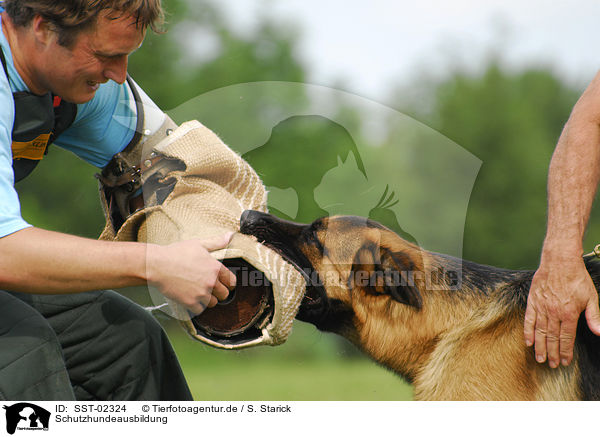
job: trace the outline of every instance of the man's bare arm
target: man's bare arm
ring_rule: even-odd
[[[131,242],[111,242],[92,240],[34,228],[26,228],[0,239],[0,289],[30,293],[59,294],[138,285],[149,283],[155,285],[167,296],[179,302],[195,313],[199,313],[208,306],[214,306],[217,301],[227,297],[228,289],[235,285],[235,276],[220,263],[209,255],[209,251],[225,247],[232,236],[226,235],[210,240],[190,240],[166,246]]]
[[[525,340],[528,345],[535,344],[536,361],[544,362],[547,358],[551,367],[556,367],[561,363],[568,366],[572,359],[577,323],[580,313],[585,310],[588,325],[593,332],[600,336],[600,315],[597,292],[582,260],[583,249],[582,242],[597,186],[600,179],[600,74],[598,74],[576,104],[559,140],[551,162],[548,181],[548,224],[539,267],[534,276],[529,294],[524,329]]]

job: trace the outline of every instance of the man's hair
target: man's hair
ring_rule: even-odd
[[[137,26],[141,29],[149,28],[158,33],[162,32],[164,16],[160,0],[4,0],[3,5],[8,15],[17,26],[28,26],[37,13],[50,23],[58,34],[58,43],[67,47],[71,45],[79,33],[92,27],[96,24],[98,15],[105,10],[113,13],[111,17],[117,18],[123,15],[130,15],[135,18]]]

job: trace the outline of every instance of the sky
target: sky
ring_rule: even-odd
[[[372,0],[220,0],[215,3],[222,6],[229,20],[242,32],[253,29],[259,15],[267,15],[284,24],[296,26],[301,32],[299,56],[311,71],[310,82],[319,85],[330,85],[341,82],[344,90],[385,103],[392,84],[413,83],[421,77],[442,77],[458,65],[475,71],[483,66],[493,50],[499,54],[509,68],[539,65],[549,66],[571,84],[582,87],[589,82],[600,66],[600,0],[555,1],[533,0],[453,0],[449,1],[431,0],[410,1]]]

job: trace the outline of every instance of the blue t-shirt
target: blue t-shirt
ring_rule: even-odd
[[[126,83],[121,85],[111,81],[100,85],[93,99],[86,103],[77,105],[77,114],[74,122],[53,144],[71,151],[84,160],[99,168],[106,166],[113,156],[124,149],[133,137],[136,124],[136,110],[133,97]],[[9,78],[7,78],[4,70],[0,69],[0,238],[30,226],[21,216],[19,199],[14,187],[14,176],[12,166],[11,136],[14,119],[14,109],[13,92],[29,90],[15,69],[9,44],[2,31],[2,26],[0,20],[0,44],[6,59]]]

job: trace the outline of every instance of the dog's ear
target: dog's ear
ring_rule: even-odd
[[[388,248],[373,243],[362,245],[355,255],[349,279],[348,289],[354,289],[358,287],[371,294],[389,295],[398,302],[420,309],[422,305],[422,297],[415,281],[415,271],[416,267],[410,256],[401,252],[393,252]]]

